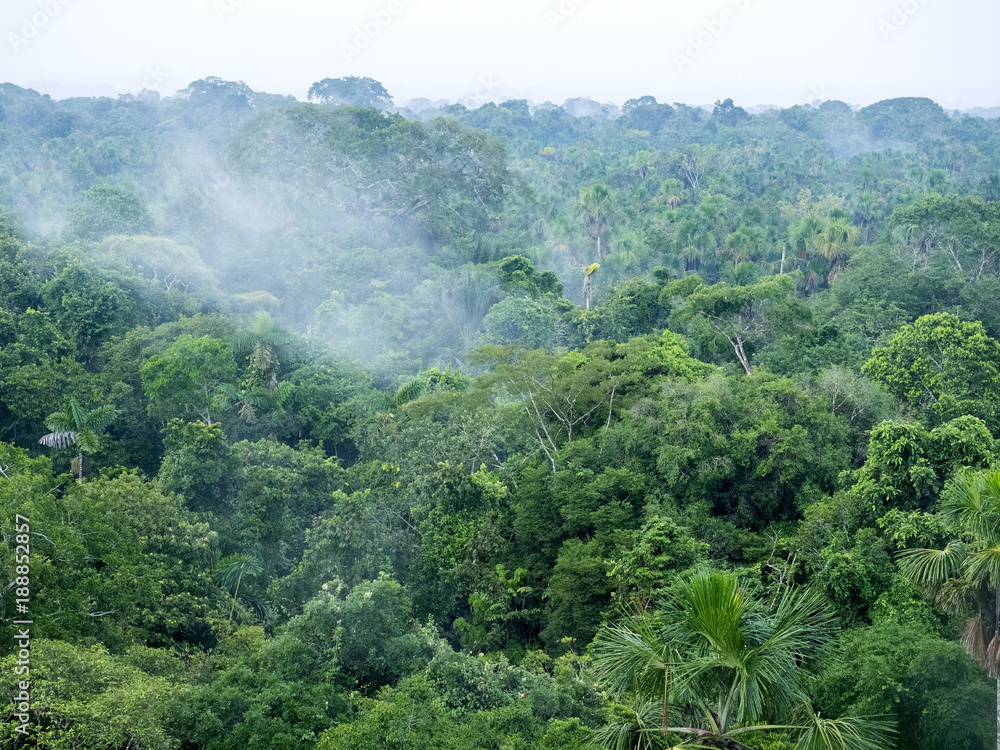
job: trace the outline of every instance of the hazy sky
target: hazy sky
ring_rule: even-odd
[[[1000,105],[1000,2],[993,0],[453,0],[50,0],[3,0],[0,18],[0,78],[57,96],[111,94],[151,88],[168,95],[195,79],[211,75],[243,80],[255,89],[304,97],[309,84],[326,76],[365,75],[381,80],[398,101],[419,96],[480,101],[522,97],[559,102],[576,95],[617,102],[650,93],[661,101],[703,104],[731,95],[739,104],[790,104],[833,98],[864,104],[891,96],[930,96],[949,108]]]

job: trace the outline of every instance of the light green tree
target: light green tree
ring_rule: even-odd
[[[164,419],[196,417],[210,426],[218,387],[236,377],[237,367],[228,342],[206,336],[196,339],[188,334],[182,334],[161,354],[152,356],[140,371],[145,392],[149,400],[149,412]]]
[[[767,277],[755,283],[742,286],[734,286],[724,283],[701,287],[688,296],[683,305],[675,314],[671,321],[686,327],[690,336],[704,348],[720,354],[730,346],[746,373],[750,375],[752,357],[756,349],[765,343],[790,322],[805,319],[806,313],[794,298],[794,282],[786,275]]]
[[[874,349],[871,359],[861,368],[863,373],[882,385],[894,396],[917,409],[924,424],[935,425],[968,413],[980,417],[994,433],[1000,428],[997,404],[1000,399],[1000,342],[988,335],[980,321],[964,321],[949,313],[938,313],[920,317],[911,325],[905,325],[894,334],[887,345]]]

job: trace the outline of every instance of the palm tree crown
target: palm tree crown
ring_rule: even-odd
[[[285,355],[293,340],[291,334],[275,326],[269,312],[259,312],[254,319],[250,330],[240,332],[236,337],[233,344],[234,352],[238,354],[250,354],[251,369],[272,392],[277,385],[277,375],[279,367],[279,358]]]
[[[813,712],[806,687],[818,656],[835,633],[835,624],[822,598],[812,591],[789,589],[769,600],[751,595],[734,574],[715,572],[696,576],[680,583],[657,613],[635,613],[620,624],[604,627],[595,643],[596,665],[605,683],[615,696],[630,703],[636,712],[632,726],[611,724],[602,731],[603,740],[617,750],[660,746],[650,742],[655,735],[661,742],[672,733],[691,738],[685,743],[697,747],[744,749],[749,736],[770,730],[798,734],[798,747],[831,750],[872,750],[885,747],[890,728],[885,722],[869,719],[823,719]]]
[[[599,258],[602,253],[601,241],[607,231],[614,205],[614,197],[610,188],[602,183],[598,183],[591,186],[582,188],[580,194],[580,215],[592,237],[597,240],[597,254]]]

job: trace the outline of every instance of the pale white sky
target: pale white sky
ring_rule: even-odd
[[[930,96],[948,108],[1000,105],[1000,2],[991,0],[333,0],[4,0],[0,15],[0,79],[58,96],[124,93],[146,87],[168,95],[197,78],[213,75],[246,81],[254,89],[303,97],[310,83],[325,77],[364,75],[381,80],[398,101],[420,96],[485,101],[516,97],[556,101],[579,95],[619,103],[631,97],[653,93],[660,101],[702,104],[732,95],[738,104],[791,104],[830,98],[861,104],[896,96]]]

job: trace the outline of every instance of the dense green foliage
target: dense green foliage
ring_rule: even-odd
[[[989,613],[997,606],[1000,424],[1000,122],[949,115],[925,99],[883,101],[857,112],[836,101],[751,115],[727,99],[712,112],[644,97],[627,102],[620,117],[580,117],[519,101],[416,112],[393,107],[387,91],[369,78],[318,81],[307,104],[206,78],[176,95],[56,100],[4,83],[0,92],[0,466],[0,574],[16,580],[14,514],[31,518],[33,747],[154,750],[525,749],[668,748],[685,727],[721,748],[734,741],[761,750],[799,748],[992,748],[997,619]],[[13,741],[14,655],[0,657],[0,742]],[[12,643],[15,591],[11,584],[0,595],[0,640]],[[796,726],[768,734],[761,723]]]

